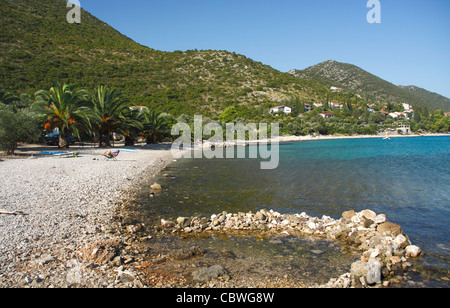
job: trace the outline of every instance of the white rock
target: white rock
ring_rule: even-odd
[[[361,222],[360,218],[356,215],[352,217],[351,220],[353,223],[360,223]]]
[[[363,210],[360,214],[368,219],[374,220],[376,216],[377,216],[375,212],[371,210]]]
[[[421,250],[418,246],[412,245],[406,247],[406,256],[408,257],[412,257],[414,258],[419,256],[421,252]]]
[[[310,220],[307,224],[308,228],[310,228],[312,230],[316,230],[317,226],[316,223],[315,223],[311,221]]]
[[[376,216],[374,220],[377,224],[380,224],[386,222],[386,218],[385,214],[380,214]]]
[[[381,264],[379,261],[375,260],[370,260],[367,264],[368,268],[368,272],[366,276],[367,283],[370,285],[377,284],[381,283]]]

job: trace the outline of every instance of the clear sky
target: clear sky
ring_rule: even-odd
[[[367,6],[368,0],[163,0],[80,0],[81,7],[140,44],[159,50],[167,51],[197,49],[225,50],[239,53],[284,72],[294,69],[302,69],[330,59],[356,65],[396,85],[416,85],[450,98],[450,0],[379,0],[381,7],[381,24],[368,24],[366,16],[370,10]]]

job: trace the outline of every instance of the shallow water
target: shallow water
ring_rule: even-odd
[[[232,213],[271,209],[283,213],[298,213],[305,212],[309,215],[319,217],[326,215],[338,219],[343,211],[371,209],[377,213],[385,213],[390,221],[400,224],[413,243],[421,247],[426,255],[417,262],[411,274],[411,280],[419,282],[419,286],[449,286],[450,256],[450,241],[448,237],[448,224],[450,220],[450,137],[423,137],[419,138],[397,138],[390,140],[368,139],[327,140],[290,143],[280,145],[280,166],[274,170],[260,170],[260,159],[182,159],[174,163],[162,173],[166,175],[158,180],[163,186],[163,191],[153,198],[148,197],[150,192],[146,186],[142,188],[139,202],[143,206],[142,213],[155,223],[161,218],[174,219],[180,216],[207,216],[225,211]],[[246,238],[230,238],[226,240],[210,237],[206,239],[191,241],[214,250],[233,248],[235,255],[246,249],[246,260],[253,256],[261,259],[249,261],[264,264],[268,259],[279,265],[269,271],[282,276],[289,275],[282,268],[288,269],[302,280],[301,272],[313,263],[321,270],[312,271],[319,277],[327,276],[326,272],[335,275],[352,262],[353,256],[344,254],[329,243],[309,242],[303,239],[281,238],[277,240],[266,239],[262,241]],[[310,261],[296,250],[325,251],[320,254],[313,254]]]

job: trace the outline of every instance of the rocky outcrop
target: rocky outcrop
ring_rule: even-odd
[[[353,264],[350,272],[343,275],[337,279],[333,279],[323,287],[378,286],[382,285],[387,286],[389,279],[406,270],[411,264],[407,259],[419,257],[422,253],[420,248],[412,244],[399,225],[387,221],[385,214],[377,214],[371,210],[365,210],[360,212],[350,211],[344,212],[341,218],[337,220],[328,216],[312,217],[305,213],[297,214],[281,214],[274,211],[261,210],[255,213],[239,213],[235,214],[224,212],[207,217],[179,217],[176,223],[164,223],[173,227],[174,231],[186,234],[205,232],[224,232],[236,230],[245,231],[268,231],[288,235],[313,235],[339,242],[361,253],[361,260]]]

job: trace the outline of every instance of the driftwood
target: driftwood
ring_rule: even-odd
[[[26,215],[26,214],[20,211],[18,211],[12,212],[0,209],[0,215],[16,215],[14,216],[22,215]]]

